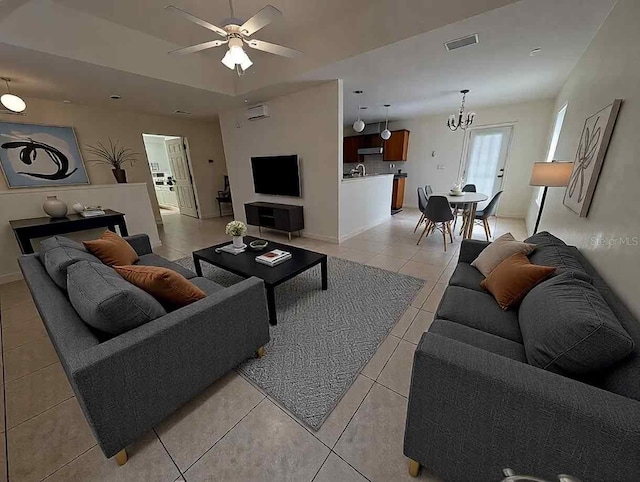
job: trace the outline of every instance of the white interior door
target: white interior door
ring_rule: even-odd
[[[465,184],[475,184],[477,192],[487,194],[489,198],[502,189],[502,185],[505,167],[509,151],[509,147],[514,126],[505,126],[503,127],[481,128],[471,130],[469,136],[467,154],[463,177]]]
[[[198,217],[197,209],[192,181],[185,149],[182,138],[175,138],[177,139],[165,140],[165,144],[171,169],[175,183],[173,187],[176,194],[178,206],[180,213],[186,215],[194,217]]]

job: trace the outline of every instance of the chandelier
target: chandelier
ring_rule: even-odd
[[[456,119],[456,115],[451,115],[448,120],[447,125],[451,131],[455,131],[460,128],[464,130],[471,126],[474,120],[475,116],[475,112],[469,112],[465,114],[464,110],[465,106],[466,95],[470,91],[467,89],[459,91],[463,94],[461,105]]]

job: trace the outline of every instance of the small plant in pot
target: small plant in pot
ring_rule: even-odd
[[[245,247],[243,241],[243,237],[247,232],[247,226],[242,222],[235,220],[227,224],[225,231],[227,235],[233,236],[233,247],[240,249]]]
[[[114,142],[109,138],[107,146],[101,142],[98,142],[97,146],[87,145],[86,150],[99,159],[90,159],[89,162],[96,162],[110,165],[115,178],[118,183],[127,183],[126,171],[122,168],[127,162],[132,166],[139,160],[135,157],[140,153],[133,152],[131,149],[123,147],[118,141]]]

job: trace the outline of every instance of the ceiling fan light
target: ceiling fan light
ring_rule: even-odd
[[[230,47],[221,61],[227,67],[232,70],[236,68],[236,64],[241,66],[242,70],[246,70],[254,64],[241,46],[232,45]]]
[[[235,62],[233,61],[229,50],[228,49],[225,55],[221,61],[226,67],[232,70],[236,69],[235,68]]]
[[[386,129],[382,131],[380,135],[383,140],[389,140],[391,136],[391,132],[387,129]]]
[[[363,131],[365,127],[365,124],[363,120],[359,119],[354,122],[353,127],[354,131],[359,133]]]
[[[253,63],[247,55],[246,58],[240,65],[240,66],[244,72],[245,71],[253,65]]]
[[[15,95],[9,93],[5,93],[0,98],[0,103],[9,110],[15,112],[23,112],[26,108],[26,104],[23,99]]]

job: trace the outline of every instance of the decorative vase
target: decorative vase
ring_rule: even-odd
[[[77,201],[71,207],[74,212],[78,214],[84,211],[85,210],[85,206],[81,203]]]
[[[47,200],[43,203],[43,209],[46,214],[53,218],[64,218],[67,213],[67,206],[63,201],[58,200],[56,196],[47,196]]]
[[[117,182],[118,183],[127,183],[127,179],[126,172],[124,169],[117,168],[119,169],[112,169],[112,171]]]
[[[244,247],[243,238],[243,236],[233,236],[233,247],[239,249]]]

